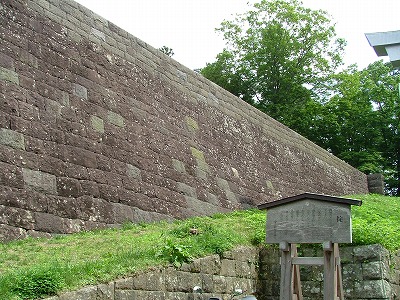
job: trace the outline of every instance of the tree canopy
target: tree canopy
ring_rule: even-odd
[[[316,137],[313,141],[360,170],[367,174],[374,173],[384,173],[386,180],[388,193],[392,195],[399,195],[400,189],[400,133],[399,129],[400,115],[400,96],[398,92],[400,81],[400,72],[393,69],[390,64],[385,64],[381,61],[377,61],[360,71],[354,66],[332,76],[330,84],[333,95],[322,107],[315,129]]]
[[[235,19],[223,22],[218,30],[222,33],[227,45],[223,52],[218,55],[216,61],[207,65],[201,72],[206,77],[283,123],[305,135],[312,121],[304,108],[316,109],[318,105],[315,100],[324,87],[325,78],[331,74],[342,62],[342,56],[345,40],[336,37],[335,28],[326,12],[302,7],[302,2],[297,0],[263,0],[246,13],[237,15]]]

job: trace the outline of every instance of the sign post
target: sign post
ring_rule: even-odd
[[[266,243],[278,243],[281,251],[281,267],[280,300],[303,300],[301,285],[299,265],[324,265],[324,300],[343,300],[343,293],[341,269],[339,250],[339,243],[352,243],[351,220],[351,204],[360,206],[362,202],[358,200],[308,193],[299,195],[259,205],[258,209],[268,209],[266,228]],[[298,257],[296,244],[305,244],[316,243],[322,243],[324,253],[323,257]]]

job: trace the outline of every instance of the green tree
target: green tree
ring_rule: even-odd
[[[330,82],[333,95],[324,105],[317,123],[315,124],[317,134],[313,141],[329,151],[336,156],[344,160],[353,166],[366,173],[375,173],[383,171],[383,159],[381,153],[381,144],[382,138],[380,132],[376,130],[379,125],[377,118],[377,113],[372,103],[365,92],[363,82],[365,74],[357,70],[357,66],[352,66],[332,76]]]
[[[377,61],[360,72],[355,65],[331,77],[330,85],[332,92],[330,99],[325,103],[315,124],[315,130],[316,134],[313,141],[353,166],[366,173],[384,173],[387,185],[387,192],[392,195],[400,195],[400,134],[399,130],[400,108],[400,100],[398,92],[398,88],[400,81],[400,72],[393,70],[392,65]]]
[[[376,122],[376,130],[374,134],[381,136],[380,143],[381,152],[385,162],[384,169],[384,174],[387,180],[388,190],[390,194],[400,196],[400,97],[399,93],[400,77],[400,71],[393,69],[391,64],[384,64],[381,60],[369,65],[363,72],[363,77],[362,81],[363,91],[373,105],[377,113]]]
[[[326,77],[332,73],[342,61],[341,57],[345,43],[343,39],[336,38],[335,29],[326,12],[319,10],[313,10],[302,7],[302,2],[297,0],[263,0],[253,5],[253,9],[243,14],[239,15],[233,20],[223,22],[218,30],[222,33],[227,44],[226,49],[218,55],[216,61],[207,65],[201,72],[205,76],[261,110],[307,137],[313,135],[313,128],[314,116],[309,114],[309,108],[316,112],[321,108],[318,102]]]

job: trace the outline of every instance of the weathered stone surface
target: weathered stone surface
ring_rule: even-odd
[[[221,262],[221,275],[225,276],[229,276],[231,277],[235,276],[236,272],[236,263],[234,260],[226,259],[222,259]]]
[[[133,279],[133,288],[137,290],[146,290],[157,291],[164,290],[165,288],[165,282],[164,274],[160,271],[154,271],[151,273],[141,274],[137,276]]]
[[[27,187],[34,189],[36,191],[51,194],[57,194],[57,187],[56,178],[54,175],[43,172],[31,170],[29,169],[23,168],[22,171],[24,182],[25,183]]]
[[[116,290],[115,293],[115,300],[132,300],[139,299],[135,297],[137,295],[136,291],[130,290]]]
[[[43,212],[47,210],[49,197],[42,194],[34,191],[17,188],[8,187],[0,185],[0,205],[3,205],[11,207],[25,209],[30,211],[34,211]]]
[[[4,224],[18,228],[19,227],[23,229],[34,229],[34,217],[32,212],[24,209],[0,205],[0,224]]]
[[[4,68],[0,66],[0,80],[3,80],[11,82],[17,84],[19,84],[19,78],[18,74],[14,71],[9,69]]]
[[[119,127],[123,127],[125,126],[125,122],[123,117],[121,115],[111,111],[109,111],[107,115],[107,120],[112,124]]]
[[[390,273],[389,267],[385,262],[381,261],[374,261],[376,262],[364,263],[362,265],[362,269],[363,279],[366,280],[370,280],[383,279],[389,281]]]
[[[25,145],[24,138],[23,134],[16,132],[15,131],[3,128],[0,128],[0,144],[2,144],[16,149],[20,149],[25,150]]]
[[[96,116],[91,116],[91,125],[93,129],[94,130],[100,133],[104,133],[104,124],[103,119],[100,118]]]
[[[77,291],[67,293],[59,296],[59,300],[72,300],[70,299],[79,300],[98,300],[97,297],[97,287],[95,286],[91,286],[79,290]]]
[[[355,294],[357,298],[362,299],[390,299],[391,295],[391,288],[390,284],[386,281],[384,280],[375,280],[373,281],[365,281],[358,283],[355,284]]]
[[[131,177],[137,179],[141,179],[141,170],[135,166],[131,165],[132,164],[127,164],[127,170],[126,172],[128,177]]]
[[[22,239],[27,237],[27,235],[26,231],[19,227],[15,227],[4,224],[0,224],[0,241],[2,242],[6,242],[17,239]]]
[[[354,261],[357,262],[364,262],[377,261],[385,257],[389,257],[389,253],[385,248],[378,244],[373,244],[375,245],[369,245],[365,247],[358,247],[354,248],[353,252],[354,256]]]
[[[184,183],[179,182],[178,181],[177,186],[178,191],[185,195],[193,198],[197,198],[196,189]]]
[[[223,271],[221,271],[221,263],[220,256],[218,255],[212,255],[207,257],[199,259],[200,261],[200,269],[201,273],[208,274],[218,274]]]
[[[63,177],[58,177],[57,180],[57,189],[58,195],[65,197],[79,197],[83,195],[82,188],[79,181],[75,179]]]
[[[0,162],[0,170],[2,170],[0,173],[0,185],[11,187],[19,188],[23,188],[24,183],[21,168],[15,166]],[[2,199],[0,199],[0,204],[2,201]]]
[[[115,298],[115,285],[113,281],[112,283],[106,284],[101,284],[97,286],[97,296],[96,300],[114,300]]]
[[[187,128],[190,132],[195,133],[198,129],[199,131],[199,127],[198,124],[193,118],[189,117],[185,117],[185,120]]]
[[[178,160],[174,159],[172,159],[172,164],[174,169],[177,171],[181,173],[186,173],[186,171],[184,163]]]
[[[74,84],[74,87],[73,94],[80,98],[81,98],[86,100],[88,96],[87,88],[79,84]]]
[[[35,227],[34,229],[38,231],[57,233],[63,233],[67,231],[67,229],[62,218],[51,214],[41,213],[36,213],[34,214],[35,222]]]
[[[20,198],[14,195],[8,199],[0,199],[0,203],[34,212],[46,213],[47,201],[49,214],[32,232],[39,229],[73,232],[79,228],[96,228],[127,220],[138,222],[179,218],[252,207],[261,203],[305,191],[335,195],[367,192],[366,176],[267,116],[183,66],[94,13],[72,1],[44,0],[24,1],[3,1],[0,16],[3,21],[0,60],[0,184],[26,195],[31,192],[34,199]],[[48,223],[52,220],[60,223],[54,226]]]

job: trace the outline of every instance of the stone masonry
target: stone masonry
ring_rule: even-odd
[[[368,192],[366,176],[294,132],[118,27],[71,0],[0,0],[0,242],[24,237],[70,233],[115,225],[128,221],[135,222],[183,218],[250,207],[280,198],[304,192],[311,192],[338,195]]]
[[[279,250],[275,248],[240,247],[231,251],[225,252],[222,256],[214,255],[198,259],[177,269],[170,267],[158,269],[135,276],[116,280],[110,283],[86,287],[77,291],[70,292],[51,297],[45,300],[65,300],[69,299],[90,300],[128,300],[141,299],[164,300],[204,300],[210,297],[218,297],[224,300],[229,300],[233,290],[240,288],[248,294],[254,293],[258,300],[279,300],[280,269],[279,260]],[[341,251],[343,280],[345,299],[362,300],[395,300],[400,298],[400,253],[392,254],[379,245],[370,245],[368,246],[360,246],[342,247]],[[321,267],[310,267],[301,269],[301,277],[304,300],[316,300],[323,299],[323,276]],[[204,293],[201,295],[192,293],[195,286],[200,286]],[[305,249],[306,255],[314,255],[313,249]]]
[[[116,280],[107,284],[86,287],[80,290],[66,293],[46,299],[47,300],[68,300],[72,299],[87,300],[132,300],[137,299],[160,300],[198,300],[207,299],[210,297],[218,297],[222,299],[230,299],[235,289],[241,289],[248,294],[256,292],[257,286],[259,253],[259,249],[254,247],[242,247],[226,252],[221,256],[215,255],[197,259],[191,263],[182,265],[180,268],[170,267],[155,270],[134,276]],[[201,287],[203,294],[194,294],[192,289],[196,286]]]
[[[357,246],[340,246],[340,253],[342,269],[344,299],[362,300],[373,299],[395,300],[400,298],[400,251],[396,253],[390,253],[380,245]],[[280,253],[278,249],[262,249],[260,253],[260,262],[258,294],[263,295],[257,299],[261,300],[279,300],[280,268],[279,261]],[[304,300],[323,300],[323,266],[302,266],[300,270],[300,274]],[[314,248],[300,248],[301,256],[323,256],[322,247],[319,251]]]

